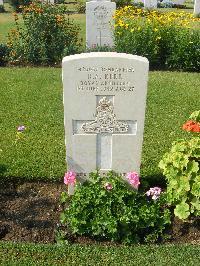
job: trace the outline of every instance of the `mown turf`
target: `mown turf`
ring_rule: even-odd
[[[14,28],[15,24],[14,17],[11,13],[3,13],[1,14],[0,12],[0,43],[6,43],[9,31],[13,28]]]
[[[74,265],[78,266],[87,265],[105,265],[122,266],[122,265],[163,266],[169,265],[170,266],[186,265],[190,266],[195,265],[199,265],[200,257],[200,245],[167,245],[159,246],[155,245],[149,246],[134,246],[130,247],[124,246],[102,246],[94,245],[90,246],[74,245],[63,247],[52,245],[17,244],[5,243],[0,242],[0,265],[8,266],[9,265],[18,265],[22,266],[25,265],[54,265],[52,266],[61,265]]]
[[[63,122],[62,88],[61,79],[61,70],[54,68],[6,68],[0,69],[1,99],[0,119],[1,141],[1,160],[0,164],[1,170],[0,174],[4,176],[25,177],[29,179],[40,177],[47,177],[51,179],[62,176],[66,168],[65,163],[64,131]],[[16,127],[19,125],[25,125],[27,128],[23,135],[25,139],[16,141]]]
[[[49,180],[62,178],[63,174],[66,170],[65,157],[62,93],[61,69],[55,68],[0,68],[0,93],[1,97],[0,106],[0,134],[1,138],[0,165],[0,174],[1,178],[10,177],[16,177],[30,179],[45,179]],[[156,71],[150,73],[148,91],[146,115],[144,140],[142,166],[142,176],[155,176],[160,175],[160,171],[157,166],[163,154],[170,147],[172,142],[178,138],[188,135],[181,130],[181,126],[186,120],[192,111],[199,109],[200,100],[200,77],[199,73],[189,73],[167,72]],[[27,129],[23,134],[24,138],[20,140],[16,141],[17,125],[25,125]]]

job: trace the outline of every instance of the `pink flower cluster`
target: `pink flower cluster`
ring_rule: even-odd
[[[76,173],[72,171],[69,171],[65,173],[64,180],[64,184],[69,185],[69,184],[73,184],[73,186],[76,182]]]
[[[104,188],[109,191],[112,190],[113,187],[112,184],[107,182],[106,184],[105,182]]]
[[[154,188],[150,188],[145,194],[148,196],[152,196],[150,197],[154,200],[158,199],[161,193],[161,188],[157,187],[152,187]]]
[[[136,189],[138,189],[140,183],[139,179],[139,175],[135,172],[130,172],[126,174],[126,178],[127,178],[131,186],[135,188]]]

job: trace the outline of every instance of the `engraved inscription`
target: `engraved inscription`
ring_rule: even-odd
[[[82,92],[96,92],[94,93],[101,92],[133,92],[134,90],[134,85],[129,81],[128,76],[129,75],[133,75],[134,71],[134,67],[127,67],[129,68],[123,67],[84,67],[84,66],[77,69],[79,73],[84,74],[85,78],[80,80],[77,85],[77,91]]]
[[[96,106],[96,111],[95,120],[87,123],[84,123],[81,127],[82,130],[86,133],[123,133],[128,132],[128,128],[129,128],[128,124],[123,122],[117,121],[116,116],[114,113],[114,108],[111,101],[110,101],[105,97],[103,97],[99,102],[97,108]]]

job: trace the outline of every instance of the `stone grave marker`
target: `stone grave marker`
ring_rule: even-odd
[[[92,53],[68,56],[63,59],[62,72],[64,91],[63,97],[64,109],[65,138],[67,158],[68,170],[72,170],[79,174],[86,174],[99,168],[103,172],[111,169],[120,173],[125,173],[131,171],[135,171],[139,172],[143,137],[148,71],[149,64],[147,59],[143,57],[126,54],[104,52],[106,53]]]
[[[183,5],[184,4],[186,0],[173,0],[174,4]]]
[[[105,0],[99,1],[98,0],[94,1],[86,2],[86,47],[90,48],[94,48],[97,46],[104,46],[104,45],[112,47],[114,44],[112,30],[111,26],[112,22],[112,16],[113,16],[116,9],[116,3],[109,1],[110,0],[104,1]]]
[[[157,8],[157,0],[144,0],[144,7],[147,8]]]
[[[0,0],[0,6],[3,6],[4,4],[3,0]]]
[[[194,5],[194,13],[195,15],[199,15],[200,13],[200,0],[195,0]]]

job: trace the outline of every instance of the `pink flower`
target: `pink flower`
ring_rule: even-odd
[[[109,191],[112,190],[113,187],[111,183],[105,183],[104,188]]]
[[[153,187],[155,188],[151,188],[145,193],[147,196],[151,196],[152,199],[155,200],[159,198],[161,193],[161,188],[157,187]]]
[[[64,184],[68,185],[71,184],[75,184],[76,182],[76,173],[72,171],[69,171],[65,173],[64,180]]]
[[[26,129],[24,125],[20,125],[22,126],[18,126],[17,130],[19,131],[17,132],[22,132]]]
[[[139,179],[139,175],[135,172],[131,172],[127,173],[126,177],[129,181],[130,185],[136,189],[138,189],[138,187],[140,183]]]

